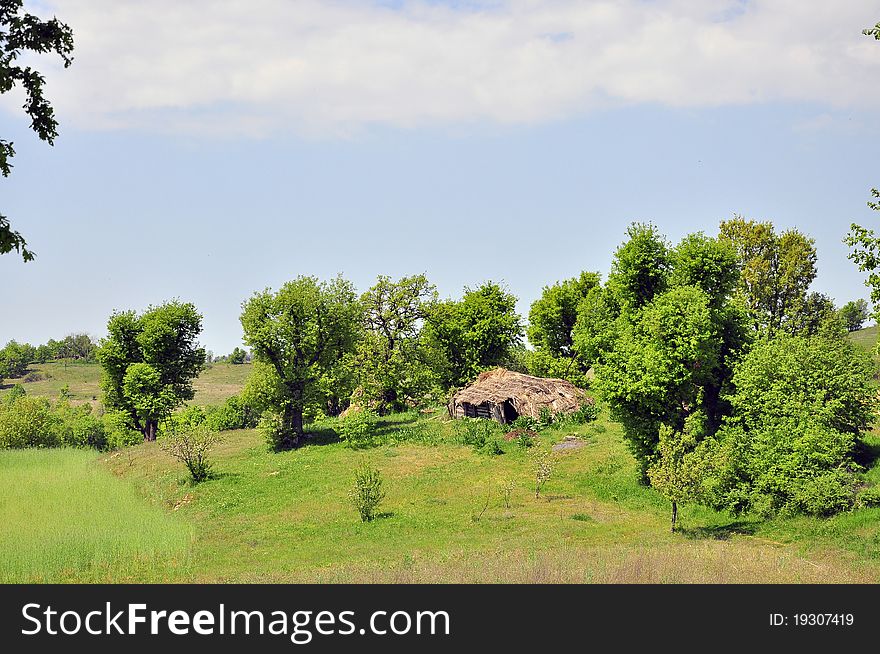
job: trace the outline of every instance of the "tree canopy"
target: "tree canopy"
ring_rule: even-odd
[[[529,315],[528,339],[535,348],[529,368],[531,373],[541,376],[561,377],[580,385],[584,384],[584,375],[589,368],[592,362],[581,357],[574,346],[574,330],[578,317],[578,309],[582,301],[587,297],[591,290],[599,286],[600,278],[599,273],[583,272],[577,277],[544,287],[541,297],[531,304]]]
[[[360,311],[352,284],[340,277],[324,283],[310,276],[301,276],[284,285],[275,293],[268,289],[257,293],[242,305],[241,321],[245,343],[250,346],[256,363],[250,392],[269,413],[263,424],[268,439],[277,450],[294,448],[300,445],[304,436],[303,415],[307,402],[315,400],[319,390],[319,381],[345,354],[353,351],[360,324]]]
[[[422,396],[428,391],[434,380],[427,360],[428,356],[420,339],[421,328],[437,298],[436,288],[421,274],[394,280],[386,276],[380,276],[375,284],[361,296],[360,302],[363,318],[363,333],[358,344],[356,358],[358,380],[365,399],[381,413],[402,409],[406,403]]]
[[[97,352],[97,357],[102,367],[102,386],[105,406],[122,414],[130,428],[140,431],[147,441],[155,440],[159,423],[176,408],[194,396],[193,383],[205,363],[205,352],[197,342],[202,326],[202,318],[193,305],[175,300],[147,310],[139,315],[135,311],[116,312],[108,321],[108,337],[103,340]]]
[[[428,314],[424,328],[424,341],[430,353],[441,384],[445,389],[470,383],[481,371],[509,362],[514,347],[521,343],[523,332],[520,316],[516,312],[516,298],[497,283],[489,281],[474,289],[466,288],[461,300],[436,303]]]
[[[52,145],[58,134],[58,124],[51,105],[44,95],[45,78],[30,66],[22,66],[15,63],[24,52],[45,53],[54,53],[60,56],[66,69],[72,62],[73,36],[71,28],[55,18],[45,21],[23,10],[23,0],[0,0],[0,95],[9,92],[18,84],[25,90],[26,98],[23,108],[31,121],[30,126],[40,139]],[[19,232],[13,230],[8,218],[0,213],[0,255],[14,250],[18,251],[26,262],[32,260],[35,255],[28,248],[25,240]],[[15,154],[13,143],[0,138],[0,173],[5,177],[9,176],[12,166],[10,161]]]
[[[817,274],[816,261],[816,251],[813,239],[794,229],[777,234],[772,223],[746,220],[738,216],[720,224],[720,240],[729,244],[736,250],[740,265],[739,291],[749,311],[755,330],[763,334],[772,335],[784,330],[796,334],[799,316],[810,309],[806,306],[807,292]]]

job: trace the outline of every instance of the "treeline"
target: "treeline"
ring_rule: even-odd
[[[27,343],[19,343],[14,340],[9,341],[0,351],[0,383],[5,379],[17,379],[23,377],[27,372],[28,366],[35,363],[44,363],[56,360],[77,360],[85,362],[94,362],[97,345],[88,334],[81,333],[69,335],[59,341],[51,339],[46,343],[35,347]]]
[[[192,383],[208,360],[198,341],[203,318],[192,304],[173,301],[141,312],[116,312],[108,322],[108,335],[93,354],[101,364],[104,405],[113,422],[154,441],[161,432],[205,424],[215,429],[258,426],[275,451],[301,446],[310,420],[338,414],[353,403],[380,415],[447,400],[452,389],[471,382],[480,372],[498,365],[537,375],[561,377],[594,389],[623,428],[624,436],[639,465],[641,478],[672,501],[674,526],[679,503],[697,502],[734,512],[827,514],[879,500],[862,473],[867,460],[861,438],[874,421],[873,361],[845,337],[868,317],[866,303],[857,300],[838,310],[830,297],[809,290],[817,272],[814,240],[794,229],[777,233],[772,224],[735,218],[721,223],[717,238],[697,232],[672,245],[652,224],[632,224],[616,253],[607,279],[591,271],[546,287],[530,308],[528,327],[516,311],[516,298],[502,285],[491,281],[464,290],[462,298],[441,300],[434,285],[422,274],[396,279],[383,276],[361,294],[343,277],[325,281],[303,275],[274,290],[259,291],[243,303],[240,319],[254,365],[243,393],[216,409],[175,411],[194,396]]]

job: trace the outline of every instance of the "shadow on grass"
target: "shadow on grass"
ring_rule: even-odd
[[[854,448],[853,457],[855,462],[866,469],[872,468],[880,459],[880,442],[872,443],[865,442],[864,440],[858,440]]]
[[[392,518],[396,515],[391,511],[386,512],[377,513],[373,517],[373,521]]]
[[[310,426],[305,435],[305,444],[310,445],[326,445],[340,442],[341,440],[336,432],[332,429],[324,427],[320,427]]]
[[[753,535],[757,530],[757,526],[754,522],[736,521],[723,525],[718,525],[707,527],[696,527],[692,528],[684,527],[679,527],[676,532],[690,539],[697,540],[727,540],[733,536],[740,535]]]

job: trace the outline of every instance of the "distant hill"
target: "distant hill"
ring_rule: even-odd
[[[872,350],[877,343],[878,335],[878,325],[874,325],[850,333],[849,336],[852,342],[867,350]]]

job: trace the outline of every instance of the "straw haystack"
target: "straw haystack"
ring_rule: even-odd
[[[535,377],[499,368],[479,374],[475,382],[455,393],[447,406],[451,418],[477,417],[491,418],[503,424],[510,423],[520,415],[538,418],[542,408],[547,407],[554,413],[576,411],[585,403],[593,404],[593,399],[587,396],[585,391],[564,380],[559,379]]]

